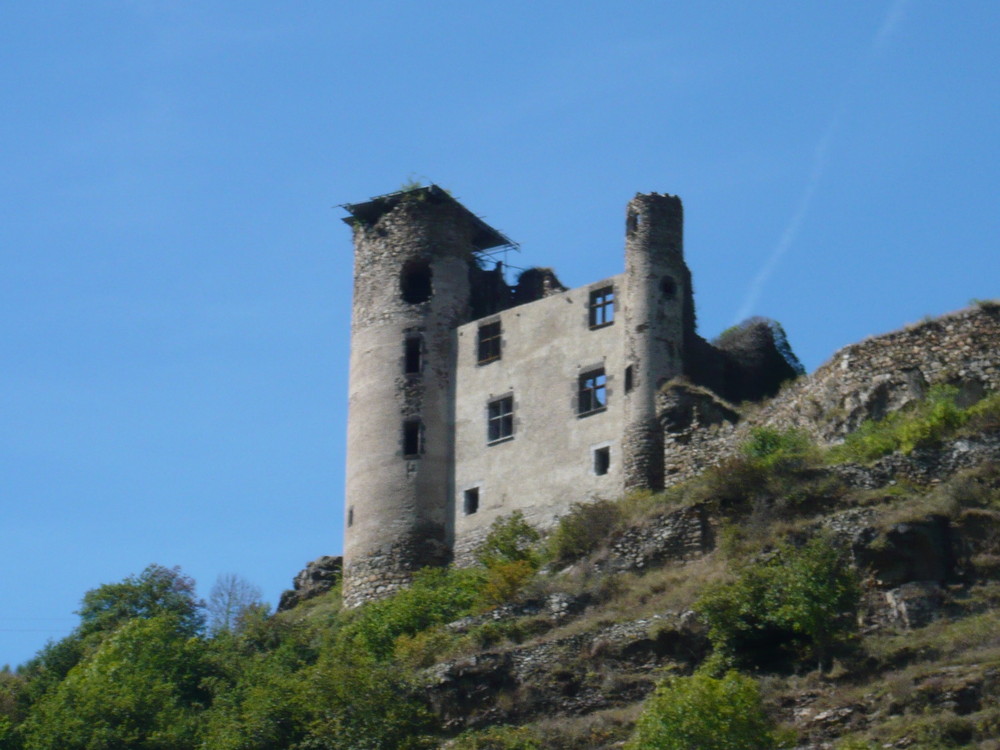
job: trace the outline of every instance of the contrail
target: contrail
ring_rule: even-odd
[[[750,316],[756,306],[765,285],[771,277],[778,263],[791,247],[796,239],[824,174],[831,143],[847,108],[843,99],[835,115],[825,129],[817,145],[813,150],[811,170],[806,185],[794,211],[777,244],[752,281],[734,322],[738,323]],[[885,48],[903,16],[908,0],[893,0],[870,46],[869,54],[876,54]]]

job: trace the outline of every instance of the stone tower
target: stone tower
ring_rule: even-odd
[[[349,606],[405,585],[417,568],[449,562],[453,539],[454,406],[456,327],[470,319],[470,274],[477,252],[510,243],[504,236],[487,225],[441,189],[432,185],[345,206],[354,235],[354,287],[351,336],[346,494],[344,598]]]
[[[625,324],[625,421],[622,447],[625,489],[662,489],[664,485],[663,432],[656,418],[656,393],[665,382],[683,373],[686,343],[694,337],[693,297],[690,274],[683,257],[683,209],[679,197],[653,193],[636,195],[627,205],[624,291],[623,308]]]

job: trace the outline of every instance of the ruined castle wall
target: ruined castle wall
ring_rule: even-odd
[[[462,563],[494,520],[519,509],[534,526],[547,527],[574,502],[596,497],[617,497],[622,491],[621,435],[623,428],[623,321],[618,310],[611,325],[590,326],[590,291],[622,286],[621,275],[586,286],[555,294],[461,326],[457,331],[455,438],[456,451],[453,505],[455,516],[455,558]],[[580,376],[601,369],[606,376],[606,407],[580,415]],[[489,404],[508,396],[513,398],[513,435],[505,440],[489,441]],[[501,330],[501,358],[479,364],[478,336],[480,327],[500,322]],[[595,472],[595,451],[606,449],[609,460],[605,474]],[[466,492],[474,491],[479,503],[474,512],[468,512]]]
[[[790,384],[770,402],[746,410],[740,422],[718,417],[719,410],[704,398],[692,408],[679,409],[677,394],[668,389],[657,396],[661,419],[667,425],[665,453],[667,484],[675,484],[736,453],[754,426],[766,425],[782,429],[803,429],[823,445],[836,444],[868,418],[877,418],[924,397],[929,387],[938,384],[957,384],[965,398],[972,400],[989,391],[1000,391],[1000,307],[982,305],[857,343],[840,350],[814,373]]]

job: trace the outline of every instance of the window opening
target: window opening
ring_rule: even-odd
[[[634,369],[633,365],[628,365],[625,370],[624,377],[624,388],[626,393],[630,393],[634,386]]]
[[[405,339],[405,361],[404,370],[405,374],[412,375],[420,374],[422,369],[422,338],[418,336],[410,336]]]
[[[412,304],[422,303],[429,300],[432,295],[432,272],[429,262],[425,260],[417,260],[406,264],[401,272],[400,283],[401,293],[405,302]]]
[[[610,447],[606,446],[593,450],[593,466],[595,475],[600,476],[606,475],[610,467]]]
[[[513,396],[507,396],[488,403],[488,443],[494,443],[511,438],[513,434]]]
[[[354,511],[353,507],[348,508],[347,521],[347,526],[349,527],[353,526],[354,518]]]
[[[501,324],[498,320],[497,322],[486,324],[479,327],[478,332],[478,353],[477,360],[480,365],[501,359]]]
[[[605,370],[603,368],[582,374],[579,379],[578,414],[583,415],[605,409],[607,404],[606,381]]]
[[[418,420],[406,420],[403,424],[403,453],[406,458],[415,458],[420,456],[423,452],[424,447],[423,442],[423,424]]]
[[[465,490],[463,507],[465,515],[471,515],[476,513],[479,508],[479,488],[476,487]]]
[[[677,293],[677,285],[674,279],[669,276],[664,276],[660,285],[662,293],[666,299],[673,299]]]
[[[591,328],[596,328],[612,324],[614,317],[614,290],[612,286],[609,286],[590,292],[589,315],[589,324]]]
[[[629,234],[634,233],[639,226],[641,221],[641,215],[637,213],[631,212],[627,215],[627,231]]]

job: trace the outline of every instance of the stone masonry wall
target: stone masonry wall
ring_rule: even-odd
[[[1000,306],[987,303],[844,347],[815,372],[792,383],[768,403],[748,409],[739,421],[734,409],[698,389],[666,388],[659,395],[659,414],[665,429],[665,461],[666,485],[676,484],[735,454],[754,427],[765,425],[780,429],[803,429],[821,444],[832,445],[838,443],[866,419],[879,417],[924,397],[929,387],[939,384],[956,384],[964,401],[972,402],[987,392],[1000,391]]]

